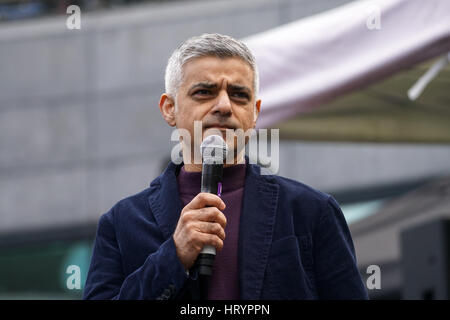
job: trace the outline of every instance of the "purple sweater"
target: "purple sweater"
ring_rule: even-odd
[[[223,212],[227,219],[227,225],[225,229],[226,236],[223,248],[216,256],[213,268],[213,274],[210,279],[208,289],[207,298],[211,300],[227,300],[240,298],[239,289],[238,258],[238,244],[239,226],[245,179],[245,172],[246,168],[245,163],[223,168],[223,177],[221,198],[227,206]],[[201,187],[201,172],[186,172],[183,165],[177,178],[179,192],[183,206],[187,205],[200,191]]]

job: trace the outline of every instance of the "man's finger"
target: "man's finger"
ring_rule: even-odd
[[[216,207],[221,210],[224,210],[226,206],[222,199],[216,195],[209,193],[200,193],[187,205],[186,205],[185,209],[198,209],[210,206],[212,206]]]
[[[214,222],[219,223],[224,229],[226,226],[227,220],[225,216],[220,210],[215,207],[206,207],[200,209],[192,210],[188,211],[183,214],[183,217],[184,221],[195,221]]]
[[[219,223],[213,222],[212,222],[199,221],[194,224],[194,228],[198,231],[204,233],[213,234],[217,235],[220,239],[224,240],[225,238],[225,233],[224,229]]]

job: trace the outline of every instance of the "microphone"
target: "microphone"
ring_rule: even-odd
[[[221,184],[222,180],[223,167],[228,151],[227,145],[221,136],[217,135],[210,135],[204,139],[200,147],[201,151],[202,161],[201,192],[217,194],[220,198],[222,186]],[[198,271],[200,275],[211,276],[212,274],[212,269],[216,253],[215,247],[207,244],[198,255],[196,263],[198,267]]]

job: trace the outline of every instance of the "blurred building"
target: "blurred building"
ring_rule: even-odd
[[[29,19],[40,17],[44,17],[61,14],[65,14],[68,6],[73,5],[79,6],[83,12],[88,12],[107,9],[124,7],[132,4],[169,1],[172,0],[2,0],[0,3],[0,22],[5,21]]]
[[[164,90],[164,70],[168,57],[180,42],[191,36],[207,32],[218,32],[241,38],[345,4],[349,0],[306,1],[282,0],[149,2],[131,6],[99,7],[82,13],[82,30],[67,30],[66,25],[67,14],[49,15],[45,18],[4,21],[0,28],[0,298],[79,298],[82,291],[66,289],[67,267],[73,264],[80,266],[84,283],[98,219],[118,201],[147,187],[166,165],[174,142],[170,141],[171,128],[161,118],[158,106],[159,96]],[[408,108],[400,93],[411,85],[428,64],[413,68],[364,90],[330,103],[319,111],[279,124],[282,140],[280,144],[280,175],[296,179],[335,196],[340,203],[351,227],[362,275],[366,279],[365,267],[369,264],[379,264],[382,272],[382,290],[369,292],[373,298],[400,298],[402,285],[400,273],[399,234],[410,212],[395,203],[408,203],[407,198],[394,199],[450,173],[450,121],[448,84],[450,80],[448,68],[430,87],[429,98]],[[448,213],[448,197],[431,200]],[[414,206],[418,213],[425,214],[431,207]],[[408,124],[395,131],[397,122],[403,124],[405,119]],[[424,133],[418,137],[412,134],[417,131]],[[427,128],[417,125],[426,122]]]

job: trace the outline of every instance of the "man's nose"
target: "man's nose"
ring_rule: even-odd
[[[212,111],[214,113],[219,113],[222,115],[231,115],[232,111],[232,108],[230,99],[228,93],[225,91],[221,91],[218,96],[215,104]]]

